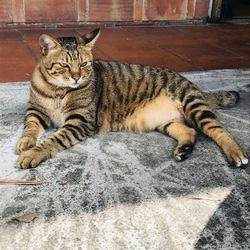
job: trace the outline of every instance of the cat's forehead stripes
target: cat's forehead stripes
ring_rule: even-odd
[[[57,40],[61,46],[67,49],[66,58],[65,56],[66,62],[68,62],[74,60],[78,60],[82,61],[82,57],[81,54],[78,49],[80,44],[81,44],[79,40],[75,37],[59,37],[61,38],[57,38]]]
[[[80,44],[76,38],[77,37],[60,37],[58,38],[57,39],[57,40],[61,46],[62,46],[70,50],[75,50],[79,44]]]
[[[81,58],[80,55],[79,51],[77,50],[69,50],[71,51],[67,51],[66,58],[65,58],[67,62],[70,61],[77,60]]]

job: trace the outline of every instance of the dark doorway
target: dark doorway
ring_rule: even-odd
[[[224,19],[250,19],[250,0],[222,0],[221,11],[221,18]]]

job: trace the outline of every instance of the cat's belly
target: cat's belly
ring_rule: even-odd
[[[181,104],[178,102],[173,100],[169,97],[163,94],[162,94],[152,101],[149,102],[140,107],[136,108],[135,112],[130,116],[126,118],[124,124],[125,130],[130,131],[145,132],[154,130],[158,127],[172,120],[179,120],[183,119],[181,112]]]

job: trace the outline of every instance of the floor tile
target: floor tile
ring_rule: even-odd
[[[187,35],[180,32],[173,27],[162,27],[158,28],[150,27],[127,27],[123,29],[125,29],[129,32],[151,43],[162,47],[163,48],[167,46],[169,44],[176,44],[176,45],[180,44],[180,45],[184,44],[193,43],[193,41],[197,40],[195,37],[191,36],[187,36]]]
[[[140,27],[125,28],[126,30],[151,42],[158,45],[161,48],[178,56],[183,59],[194,64],[201,69],[206,63],[207,57],[212,58],[212,61],[217,59],[217,63],[210,63],[211,67],[214,68],[216,64],[218,68],[222,68],[233,63],[240,63],[234,66],[239,68],[243,65],[248,65],[248,60],[250,56],[249,50],[250,39],[248,39],[244,36],[233,36],[229,28],[225,31],[221,28],[211,25],[202,25],[197,26],[183,26],[155,28],[149,27],[140,28]],[[242,26],[239,29],[233,28],[236,32],[245,32],[244,27]],[[221,57],[226,58],[230,58],[229,62],[224,63]],[[205,61],[201,65],[197,65],[197,62]],[[195,59],[199,57],[199,61]]]
[[[34,52],[37,58],[40,58],[41,56],[41,52],[39,44],[39,39],[40,35],[45,34],[49,35],[53,38],[67,36],[73,36],[77,33],[71,30],[49,30],[41,29],[39,30],[25,30],[19,31],[27,42],[29,46]]]
[[[250,25],[224,25],[212,24],[202,25],[175,25],[159,27],[126,26],[113,28],[103,28],[100,36],[93,51],[94,58],[104,60],[117,60],[132,63],[154,65],[167,67],[177,71],[187,71],[207,69],[238,68],[243,68],[250,67]],[[89,33],[90,27],[85,28],[57,29],[38,29],[0,30],[0,82],[29,80],[36,63],[41,56],[38,40],[40,35],[45,33],[54,37],[78,35]]]
[[[121,29],[106,29],[102,31],[102,32],[96,44],[97,47],[106,54],[109,55],[112,60],[122,61],[131,63],[153,65],[168,67],[178,71],[189,70],[194,70],[195,68],[189,63],[184,61],[178,57],[170,53],[159,48],[152,43],[148,42],[141,38],[125,30]]]
[[[227,51],[219,47],[212,45],[214,44],[202,43],[192,43],[194,44],[182,45],[167,45],[167,48],[176,53],[186,58],[188,58],[192,60],[198,57],[199,58],[203,58],[204,60],[208,57],[222,57],[226,58],[231,57],[235,57],[235,56],[231,51]]]
[[[21,81],[26,81],[31,79],[31,75],[34,69],[35,65],[35,61],[32,57],[27,49],[24,44],[18,41],[3,41],[1,42],[0,51],[0,82]]]
[[[245,59],[237,57],[232,57],[228,58],[218,57],[217,58],[207,57],[205,61],[204,58],[197,58],[192,60],[192,61],[195,65],[199,65],[202,68],[206,70],[215,69],[226,69],[245,68],[250,68],[250,59]]]
[[[4,30],[6,31],[0,31],[0,41],[21,41],[21,37],[19,33],[16,31],[8,31]]]

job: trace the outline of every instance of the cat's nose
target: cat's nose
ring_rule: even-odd
[[[72,77],[75,81],[76,82],[79,80],[80,76],[81,75],[77,72],[73,73],[72,72]]]

